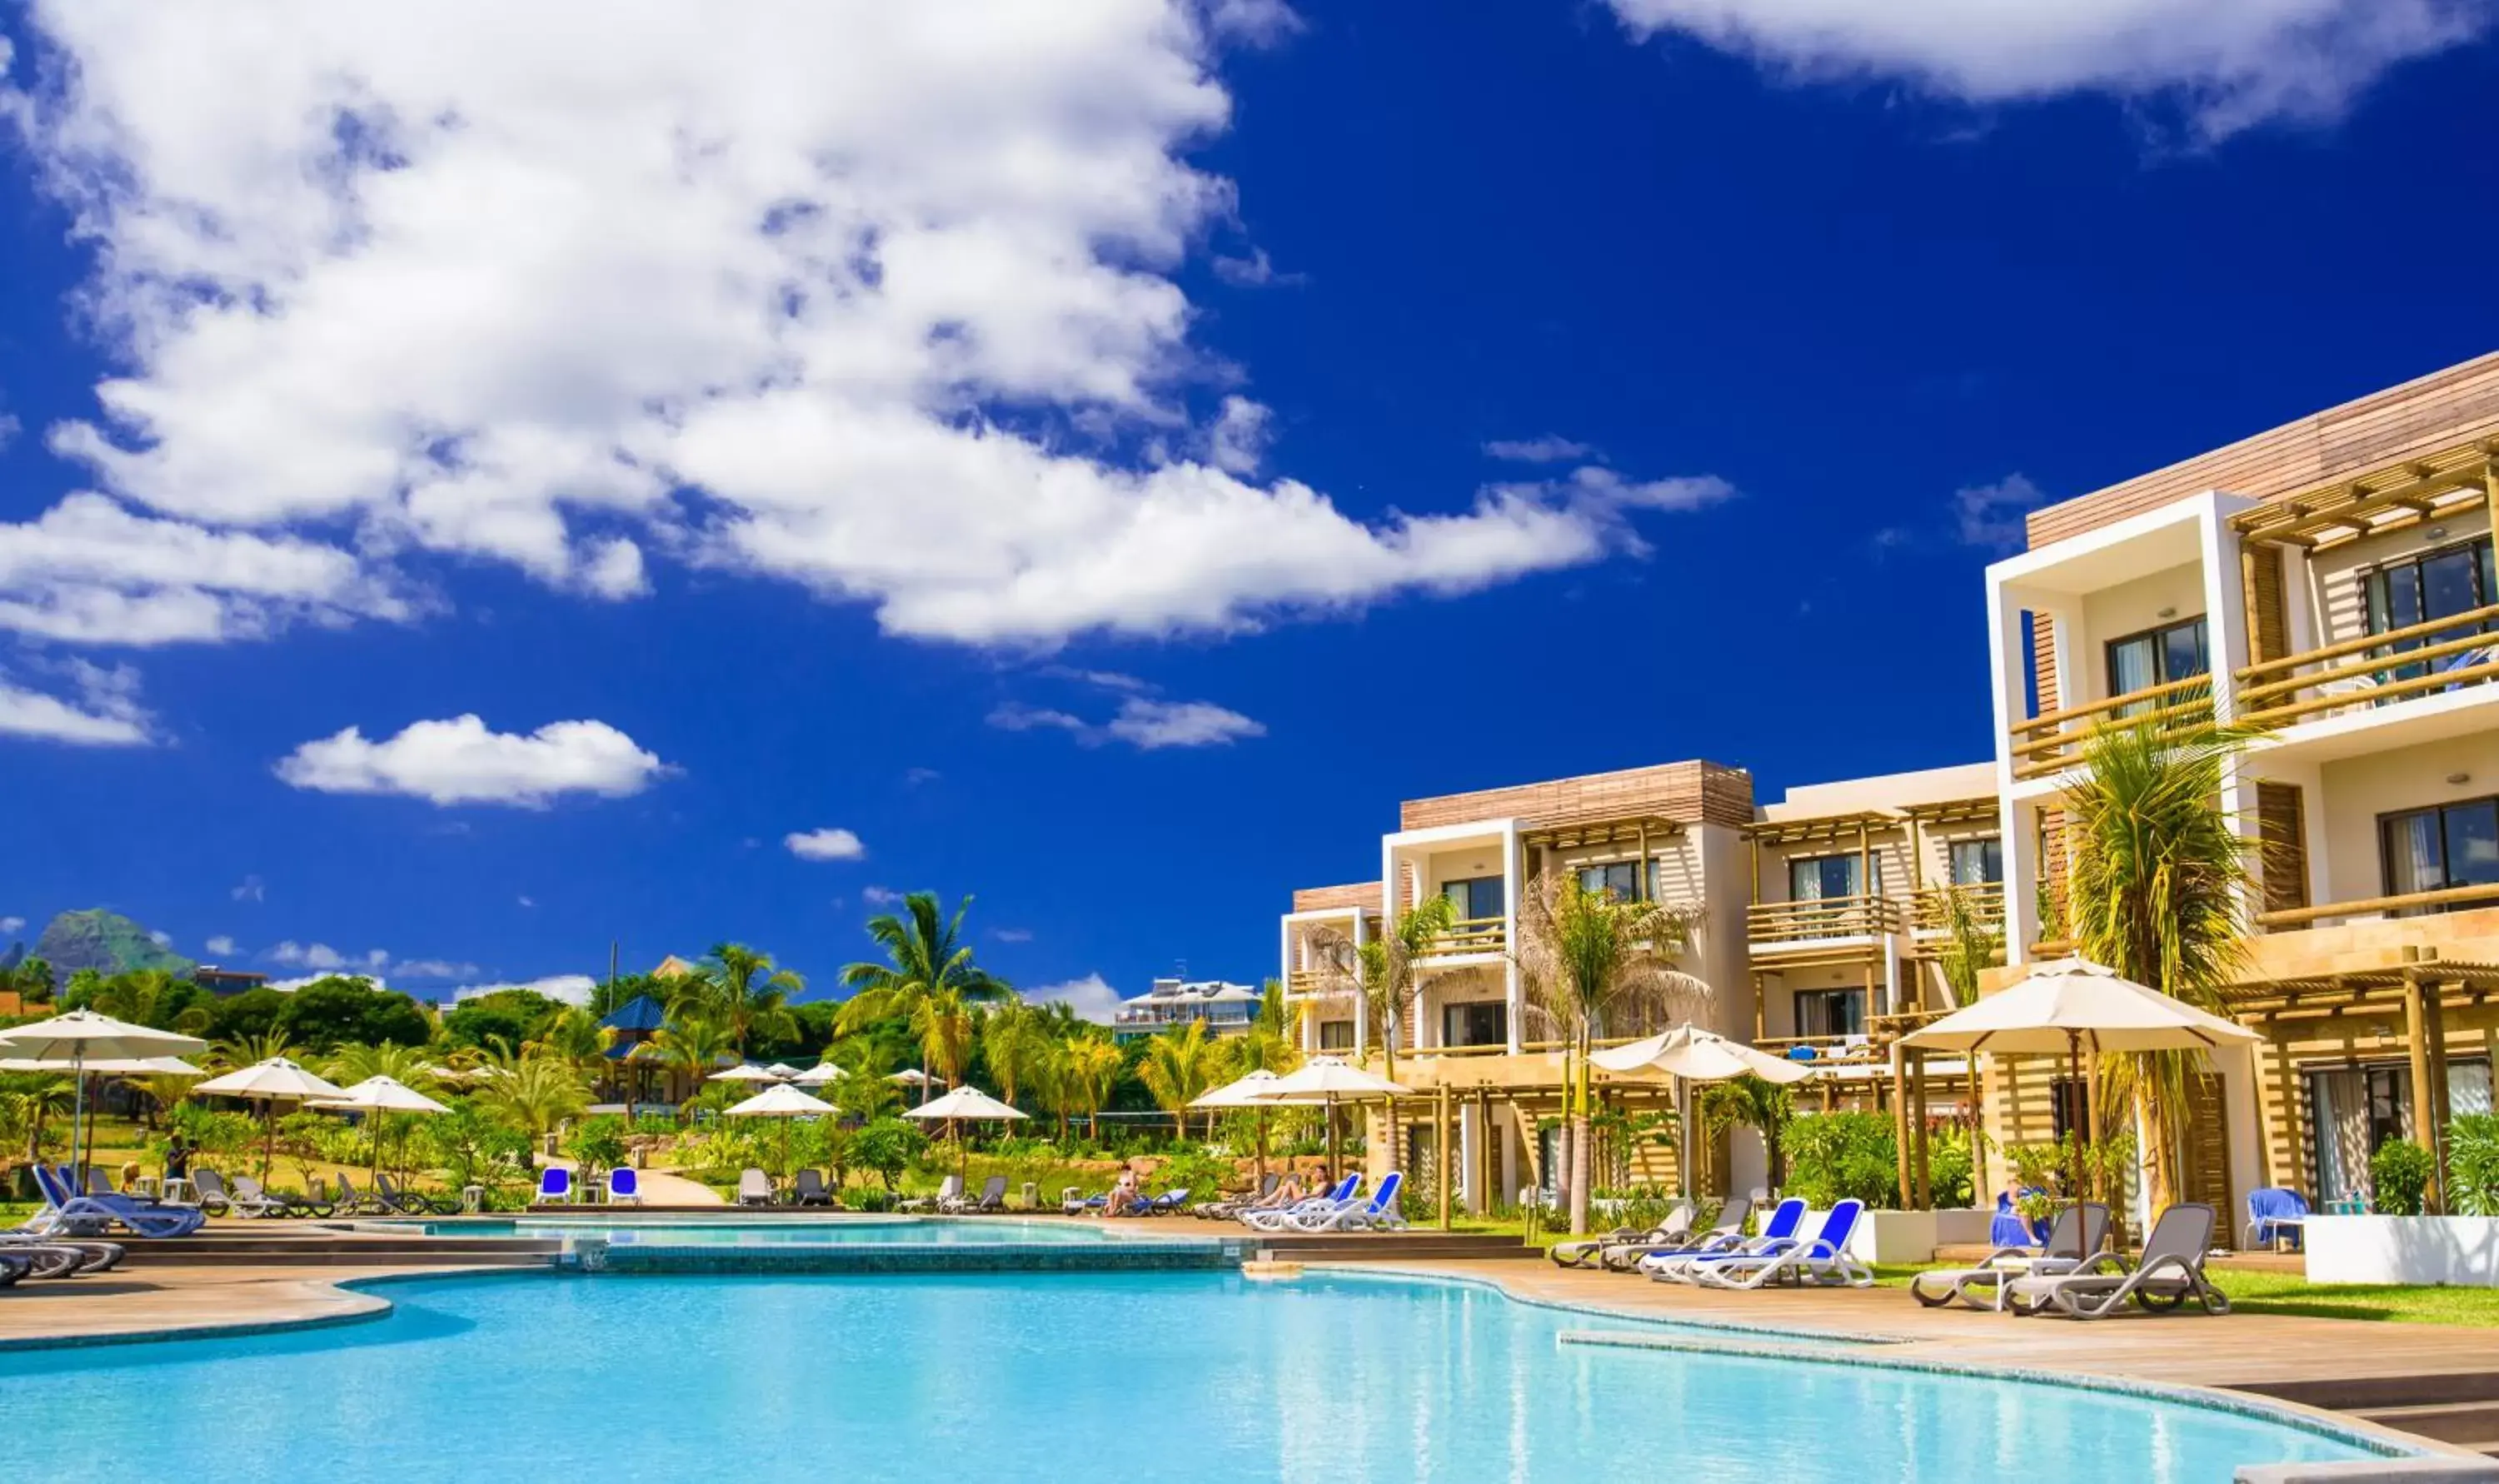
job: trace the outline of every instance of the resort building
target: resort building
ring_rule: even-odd
[[[269,983],[270,976],[260,973],[233,970],[206,964],[196,967],[188,977],[194,982],[219,998],[240,994],[261,987]]]
[[[1211,1037],[1245,1034],[1255,1019],[1260,1006],[1260,991],[1250,986],[1219,981],[1185,982],[1175,976],[1154,980],[1149,993],[1121,1000],[1113,1019],[1114,1039],[1122,1042],[1152,1035],[1193,1022],[1204,1022]]]
[[[2234,1016],[2267,1037],[2255,1053],[2223,1053],[2202,1084],[2183,1169],[2189,1195],[2235,1204],[2256,1186],[2291,1185],[2321,1206],[2363,1189],[2370,1151],[2394,1136],[2435,1145],[2451,1112],[2488,1111],[2499,981],[2499,582],[2493,579],[2492,506],[2499,495],[2499,355],[2492,354],[2031,514],[2028,552],[1992,565],[1987,576],[2008,945],[2014,964],[2061,951],[2062,807],[2086,735],[2108,721],[2182,729],[2214,720],[2258,730],[2228,771],[2223,805],[2238,832],[2260,844],[2248,915],[2260,933],[2227,999]],[[2076,1117],[2076,1096],[2038,1069],[2018,1069],[1989,1110],[1997,1138],[2045,1139]]]

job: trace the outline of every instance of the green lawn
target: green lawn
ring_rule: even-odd
[[[2408,1322],[2499,1329],[2499,1288],[2389,1285],[2314,1285],[2297,1274],[2239,1269],[2218,1264],[2207,1270],[2217,1284],[2231,1298],[2234,1312],[2286,1314],[2360,1320]],[[1876,1274],[1878,1287],[1905,1287],[1914,1274],[1936,1265],[1878,1266]]]

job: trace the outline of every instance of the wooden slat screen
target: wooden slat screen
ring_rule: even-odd
[[[2196,1073],[2190,1078],[2187,1129],[2180,1169],[2180,1201],[2210,1203],[2223,1217],[2216,1230],[2217,1244],[2233,1245],[2233,1214],[2237,1210],[2230,1187],[2228,1123],[2220,1076]]]
[[[1381,883],[1373,881],[1341,886],[1296,889],[1292,894],[1292,911],[1297,913],[1347,908],[1379,910],[1382,900]]]
[[[2298,786],[2261,781],[2256,788],[2260,849],[2258,867],[2262,885],[2264,909],[2269,912],[2294,910],[2310,906],[2305,856],[2303,796]]]
[[[1747,771],[1698,759],[1413,800],[1401,804],[1400,828],[1409,830],[1513,817],[1527,826],[1540,828],[1641,817],[1739,827],[1753,822],[1752,781]]]
[[[2289,654],[2289,645],[2281,552],[2268,547],[2251,544],[2242,547],[2244,597],[2249,619],[2250,662],[2282,658]]]
[[[2427,454],[2483,436],[2499,436],[2499,351],[2267,431],[2165,468],[2036,511],[2028,518],[2029,544],[2033,550],[2204,491],[2218,489],[2263,500],[2364,472],[2371,468]]]

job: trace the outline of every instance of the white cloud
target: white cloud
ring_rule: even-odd
[[[793,855],[802,859],[813,861],[855,860],[863,858],[866,853],[863,843],[856,833],[848,829],[830,826],[804,832],[791,832],[784,837],[784,844]]]
[[[1219,280],[1234,287],[1250,288],[1277,286],[1297,286],[1308,282],[1308,274],[1278,271],[1264,247],[1253,247],[1249,257],[1218,255],[1212,260],[1213,272]]]
[[[484,802],[540,809],[567,791],[616,797],[639,792],[666,768],[661,759],[607,724],[588,719],[551,723],[527,735],[492,732],[477,715],[468,714],[449,720],[417,722],[382,742],[368,741],[356,726],[302,745],[276,765],[277,777],[297,788],[331,792],[406,794],[442,805]]]
[[[1554,436],[1545,436],[1534,438],[1515,440],[1489,440],[1482,445],[1482,451],[1491,458],[1505,461],[1538,463],[1567,462],[1590,457],[1596,450],[1589,444]]]
[[[993,930],[992,935],[996,941],[1009,944],[1025,944],[1033,941],[1034,935],[1031,930],[1019,928],[1000,928]]]
[[[0,919],[0,934],[16,933],[24,927],[26,919],[22,917],[11,916]]]
[[[315,942],[307,946],[287,939],[270,950],[266,956],[276,963],[291,967],[302,967],[317,971],[333,971],[346,967],[348,958],[326,944]]]
[[[1264,736],[1266,726],[1229,708],[1203,701],[1170,702],[1148,698],[1133,698],[1125,702],[1105,729],[1113,736],[1145,750],[1223,745],[1240,739]]]
[[[2275,117],[2333,117],[2390,66],[2464,41],[2488,25],[2488,7],[2440,0],[1608,0],[1635,37],[1674,31],[1806,79],[1880,77],[1903,79],[1946,97],[1988,103],[2089,91],[2173,103],[2210,137]]]
[[[147,933],[148,938],[157,948],[170,951],[174,945],[174,941],[170,933],[160,930],[154,930]]]
[[[1069,1004],[1081,1018],[1107,1024],[1113,1019],[1121,997],[1095,972],[1082,978],[1024,991],[1024,998],[1030,1002],[1063,1002]]]
[[[444,980],[470,978],[479,973],[479,967],[474,963],[438,959],[401,960],[389,968],[394,976],[425,980]]]
[[[293,978],[271,981],[265,987],[283,992],[293,992],[328,978],[344,977],[362,980],[377,989],[386,989],[390,987],[386,979],[361,972],[342,976],[332,973],[312,973]]]
[[[258,875],[247,875],[242,883],[231,888],[230,897],[237,901],[260,902],[265,900],[265,883]]]
[[[1964,487],[1956,491],[1952,500],[1956,536],[1963,544],[2002,554],[2018,551],[2028,544],[2027,515],[2047,501],[2046,494],[2025,475],[2017,471],[1993,484]]]
[[[567,974],[546,977],[525,982],[501,982],[462,985],[451,991],[451,998],[456,1001],[470,999],[508,988],[525,988],[568,1004],[586,1005],[599,983],[589,975]]]
[[[519,895],[516,903],[523,908],[535,908],[536,904],[534,899],[527,895]]]
[[[860,894],[863,903],[873,907],[890,907],[901,904],[904,900],[906,893],[880,886],[871,885],[862,888]]]
[[[0,449],[5,449],[15,438],[22,429],[22,424],[16,416],[8,414],[0,414]]]
[[[290,536],[210,531],[188,521],[141,516],[102,495],[79,492],[28,523],[0,524],[0,629],[66,642],[145,645],[257,636],[293,618],[335,624],[359,615],[401,618],[412,611],[384,579],[366,573],[348,551]]]
[[[1209,460],[1218,468],[1230,473],[1247,476],[1255,472],[1273,436],[1271,408],[1245,397],[1231,396],[1224,398],[1218,417],[1209,433]]]
[[[917,787],[938,781],[943,775],[938,769],[923,766],[912,766],[905,771],[904,782],[908,787]]]
[[[59,668],[68,675],[76,692],[76,698],[18,687],[0,672],[0,735],[16,735],[81,746],[140,746],[153,741],[152,719],[138,699],[139,676],[129,665],[104,667],[73,660]]]
[[[27,24],[59,66],[17,69],[0,113],[97,256],[84,305],[120,371],[96,387],[100,416],[52,428],[52,450],[90,468],[96,488],[0,536],[0,624],[68,640],[138,643],[248,637],[289,621],[408,616],[410,584],[450,558],[503,562],[555,587],[615,599],[649,590],[648,556],[797,582],[827,600],[868,604],[889,632],[978,644],[1054,644],[1078,634],[1219,633],[1598,562],[1629,545],[1631,505],[1501,492],[1362,519],[1292,477],[1250,479],[1240,412],[1190,428],[1191,396],[1221,377],[1176,278],[1192,245],[1232,212],[1232,186],[1190,162],[1228,124],[1231,100],[1212,70],[1222,45],[1272,43],[1300,23],[1275,0],[807,1],[700,8],[610,0],[451,0],[419,9],[245,0],[209,8],[47,0]],[[1204,459],[1145,462],[1144,447],[1203,447]]]
[[[214,955],[230,955],[234,953],[237,946],[234,939],[225,935],[215,935],[207,939],[204,945],[205,952]]]

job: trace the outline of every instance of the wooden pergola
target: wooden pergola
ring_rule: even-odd
[[[2367,535],[2397,531],[2499,501],[2499,437],[2485,437],[2270,501],[2231,518],[2231,526],[2244,542],[2325,550]]]
[[[2441,960],[2416,948],[2404,949],[2404,962],[2384,967],[2242,984],[2224,991],[2225,1005],[2234,1018],[2268,1031],[2288,1023],[2380,1016],[2400,1010],[2404,1019],[2414,1126],[2434,1160],[2428,1202],[2432,1210],[2443,1209],[2446,1173],[2446,1132],[2450,1100],[2445,1026],[2447,1012],[2485,1005],[2499,990],[2499,964]]]

